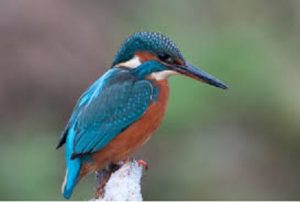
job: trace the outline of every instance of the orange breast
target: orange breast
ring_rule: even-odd
[[[101,169],[108,164],[113,162],[117,162],[125,159],[133,152],[145,143],[151,136],[154,131],[158,128],[166,110],[169,92],[168,82],[165,80],[161,81],[156,81],[155,83],[158,87],[160,89],[157,101],[152,103],[142,117],[115,138],[103,149],[93,154],[94,161],[93,165],[87,165],[82,169],[85,170],[95,169],[97,170]]]

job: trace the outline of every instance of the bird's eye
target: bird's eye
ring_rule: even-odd
[[[170,55],[166,54],[159,54],[158,56],[160,60],[164,62],[169,64],[173,64],[174,62],[174,60]]]
[[[165,62],[169,63],[170,64],[174,64],[174,61],[172,57],[170,57],[166,59]]]

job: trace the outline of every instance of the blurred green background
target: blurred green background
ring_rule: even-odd
[[[55,150],[59,135],[68,119],[76,100],[87,87],[110,66],[113,57],[123,39],[135,31],[159,31],[171,37],[178,45],[187,59],[192,63],[201,67],[227,83],[231,88],[227,91],[222,91],[183,77],[174,77],[170,78],[171,94],[167,114],[161,127],[146,146],[135,155],[145,159],[150,167],[143,179],[143,195],[146,200],[289,200],[300,199],[300,67],[300,0],[222,0],[182,1],[178,0],[132,1],[37,1],[1,0],[0,5],[0,73],[0,200],[62,200],[60,189],[64,174],[64,150]],[[87,200],[93,197],[95,177],[91,175],[77,185],[73,199],[78,200]]]

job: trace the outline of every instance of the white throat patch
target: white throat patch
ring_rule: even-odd
[[[155,72],[150,74],[150,78],[154,79],[158,81],[167,79],[169,76],[179,74],[175,71],[171,70],[163,70],[165,71]]]
[[[139,57],[137,56],[135,56],[129,60],[128,61],[117,64],[116,67],[122,67],[120,66],[131,68],[133,69],[137,67],[142,64]]]

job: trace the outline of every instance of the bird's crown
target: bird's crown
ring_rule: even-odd
[[[174,57],[179,58],[183,60],[183,57],[180,51],[172,40],[166,36],[160,33],[156,32],[137,32],[135,33],[134,33],[130,36],[124,41],[116,55],[112,65],[113,66],[115,65],[131,59],[137,51],[146,51],[151,53],[163,60],[169,57]]]

